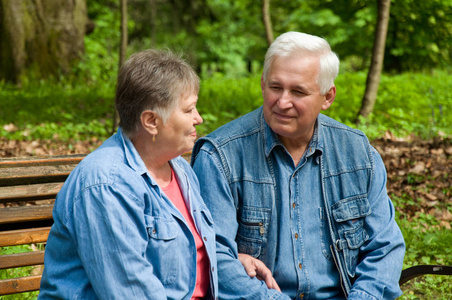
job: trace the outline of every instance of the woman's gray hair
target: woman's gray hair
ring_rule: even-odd
[[[156,111],[165,123],[176,106],[181,96],[199,93],[199,78],[191,66],[180,56],[168,50],[156,50],[150,49],[135,53],[124,63],[119,72],[116,92],[115,103],[120,119],[120,126],[125,134],[130,138],[133,138],[140,128],[142,112],[148,110]]]
[[[305,55],[303,54],[315,55],[319,57],[319,72],[317,80],[320,90],[320,94],[325,95],[334,85],[334,81],[338,74],[339,70],[339,60],[337,55],[332,51],[330,46],[326,40],[317,36],[307,34],[298,32],[288,32],[279,36],[270,46],[265,56],[263,75],[264,82],[265,81],[272,63],[275,57],[285,57],[295,55]]]

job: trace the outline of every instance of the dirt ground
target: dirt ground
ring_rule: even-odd
[[[405,217],[412,218],[417,212],[430,213],[440,220],[442,226],[451,229],[452,215],[450,211],[452,204],[452,138],[436,138],[427,141],[418,139],[414,137],[402,138],[397,138],[388,133],[384,137],[373,141],[373,145],[381,155],[385,164],[388,175],[388,181],[387,186],[389,195],[410,199],[415,199],[414,203],[405,205],[397,208]],[[103,142],[96,139],[81,142],[65,143],[57,140],[43,141],[10,141],[0,138],[0,157],[45,156],[51,155],[86,154],[97,148]]]

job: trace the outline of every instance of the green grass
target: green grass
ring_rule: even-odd
[[[412,266],[426,264],[435,264],[452,265],[452,249],[451,245],[452,237],[452,231],[438,225],[434,218],[424,214],[419,214],[419,218],[409,221],[405,219],[399,219],[398,222],[404,236],[407,248],[404,260],[404,269]],[[399,299],[452,299],[452,276],[438,275],[426,275],[410,280],[402,286],[403,294]]]
[[[5,279],[14,278],[31,275],[34,267],[23,267],[21,268],[14,268],[10,269],[0,270],[0,279]],[[24,245],[22,246],[0,247],[0,255],[19,253],[33,251],[29,245]],[[28,292],[24,293],[13,295],[0,296],[0,300],[13,300],[32,299],[36,299],[39,292]],[[37,246],[42,247],[43,246]]]
[[[433,215],[423,212],[420,199],[412,199],[407,196],[398,197],[393,194],[391,198],[397,210],[396,217],[399,226],[403,234],[406,244],[406,252],[403,265],[404,269],[417,265],[427,264],[438,265],[452,265],[452,231],[441,225],[437,218]],[[403,294],[399,299],[407,300],[422,299],[452,299],[452,276],[438,275],[426,275],[415,278],[409,281],[402,286]],[[446,209],[452,212],[452,204],[450,201],[440,205],[442,206],[437,209]],[[412,216],[408,216],[402,212],[406,209],[417,212]]]

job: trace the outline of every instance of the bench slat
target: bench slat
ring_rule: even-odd
[[[41,265],[44,264],[44,251],[35,251],[31,252],[27,252],[19,253],[12,254],[0,255],[0,269],[5,269],[21,267],[37,265]]]
[[[62,181],[61,183],[54,183],[36,184],[30,185],[10,186],[0,187],[0,203],[16,202],[31,201],[54,199],[60,190],[63,185]]]
[[[0,247],[10,246],[25,245],[23,244],[41,243],[46,242],[51,227],[42,227],[44,228],[39,228],[16,230],[6,231],[0,232]]]
[[[0,160],[0,187],[33,184],[56,182],[64,182],[68,175],[85,156],[86,155],[74,155],[72,156],[53,158],[29,158],[15,159],[13,158]]]
[[[15,207],[6,207],[0,209],[0,224],[16,223],[32,221],[51,220],[52,216],[53,204],[46,204],[44,205],[35,205]]]
[[[19,168],[7,169],[0,169],[0,186],[11,186],[18,185],[33,184],[55,182],[64,182],[65,180],[76,165],[69,165],[67,166],[45,167],[30,167],[24,175],[24,170],[20,170]]]
[[[0,162],[0,169],[5,168],[16,168],[36,166],[43,166],[60,165],[77,164],[87,155],[83,154],[77,154],[73,155],[61,156],[39,157],[41,158],[33,157],[24,158],[22,157],[2,158]]]
[[[10,279],[0,280],[0,295],[7,295],[21,293],[26,292],[37,291],[40,287],[41,275],[36,275],[32,276],[22,277]]]

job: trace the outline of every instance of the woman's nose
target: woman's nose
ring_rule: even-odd
[[[196,125],[202,124],[203,123],[203,119],[199,113],[197,109],[195,109],[195,114],[194,119],[196,123]]]

